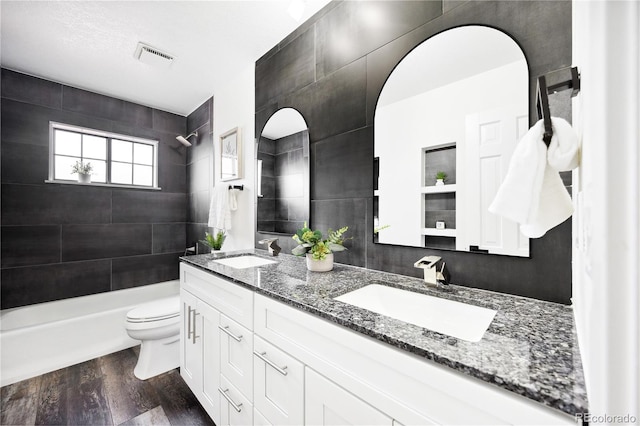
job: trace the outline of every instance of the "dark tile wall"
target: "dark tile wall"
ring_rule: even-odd
[[[279,108],[292,107],[301,112],[309,126],[311,149],[311,224],[321,230],[350,225],[350,250],[339,254],[337,261],[375,269],[420,277],[421,271],[413,268],[413,263],[425,254],[441,255],[450,269],[453,283],[570,304],[571,290],[571,225],[569,221],[550,231],[545,237],[531,242],[531,258],[520,258],[373,244],[373,117],[378,97],[387,78],[399,61],[418,44],[441,31],[462,25],[477,24],[495,27],[512,36],[522,48],[529,63],[530,81],[530,123],[537,121],[535,109],[535,79],[539,75],[571,64],[571,1],[453,1],[393,1],[333,2],[256,62],[256,134],[260,135],[269,116]],[[371,21],[364,18],[372,15],[383,16],[382,20]],[[565,110],[559,115],[569,118]]]
[[[309,214],[308,179],[309,172],[308,167],[308,148],[306,149],[308,133],[304,131],[275,140],[271,140],[261,136],[258,148],[257,158],[263,161],[262,172],[262,197],[258,199],[257,212],[257,222],[258,230],[270,233],[292,234],[303,225]]]
[[[199,136],[188,139],[192,144],[188,151],[187,162],[188,207],[186,240],[188,247],[197,247],[199,253],[208,252],[209,248],[197,242],[205,238],[205,233],[211,230],[207,227],[209,210],[210,195],[214,180],[214,155],[213,122],[214,105],[213,98],[210,98],[187,117],[187,134],[197,131]]]
[[[178,256],[184,254],[188,204],[186,164],[188,151],[174,138],[179,134],[186,135],[188,121],[185,117],[37,78],[2,68],[1,75],[1,244],[1,309],[145,285],[178,278]],[[44,183],[48,177],[49,121],[53,121],[159,140],[159,182],[162,191],[95,187]]]

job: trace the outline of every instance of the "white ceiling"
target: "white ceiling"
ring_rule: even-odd
[[[287,11],[294,0],[224,1],[14,1],[2,0],[0,4],[1,24],[1,41],[0,60],[2,67],[182,115],[188,115],[236,75],[255,61],[326,4],[330,0],[305,0],[305,12],[298,22]],[[133,59],[138,42],[146,43],[177,58],[168,69],[153,67]]]

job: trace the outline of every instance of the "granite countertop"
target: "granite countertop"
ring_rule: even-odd
[[[264,250],[253,249],[240,251],[182,257],[181,261],[229,279],[238,284],[302,310],[316,315],[399,348],[493,384],[572,415],[587,412],[587,397],[572,311],[570,306],[450,284],[451,292],[426,287],[421,279],[335,263],[333,271],[322,273],[307,271],[304,258],[283,254],[273,258]],[[334,300],[333,298],[369,284],[383,284],[496,310],[496,315],[480,342],[468,342]],[[213,262],[217,259],[249,254],[256,255],[278,262],[265,266],[237,269]]]

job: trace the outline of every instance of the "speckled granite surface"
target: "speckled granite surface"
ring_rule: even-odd
[[[426,287],[421,279],[337,264],[332,272],[320,273],[307,271],[304,258],[281,254],[276,258],[261,250],[245,250],[236,252],[190,256],[181,258],[184,262],[224,277],[255,291],[410,352],[509,390],[570,414],[587,411],[586,391],[571,307],[532,299],[452,285],[450,293]],[[381,284],[402,288],[496,310],[497,314],[481,340],[474,343],[458,339],[337,301],[333,298],[369,284]],[[253,268],[237,269],[219,264],[215,259],[251,254],[274,260],[278,263]]]

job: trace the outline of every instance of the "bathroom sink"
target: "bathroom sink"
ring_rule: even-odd
[[[242,269],[261,266],[277,263],[277,262],[260,257],[254,256],[248,255],[250,256],[240,256],[232,257],[216,260],[214,262],[227,266],[238,269]]]
[[[476,342],[480,340],[491,323],[496,313],[494,310],[436,297],[397,288],[375,284],[371,284],[335,298],[336,300],[422,327],[440,333],[471,342]]]

